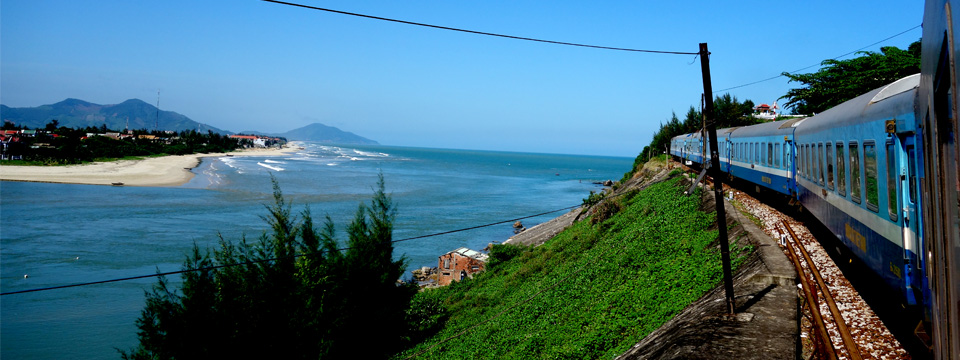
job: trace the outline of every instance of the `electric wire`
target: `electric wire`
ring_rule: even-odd
[[[428,24],[375,16],[324,8],[295,3],[273,0],[262,0],[267,2],[297,7],[339,14],[398,23],[452,31],[512,39],[562,45],[620,51],[679,55],[698,55],[700,52],[686,52],[655,50],[636,49],[593,45],[539,39],[471,30]]]
[[[858,52],[873,46],[884,42],[904,34],[921,27],[921,24],[886,38],[860,48],[832,58],[829,60],[836,60]],[[749,86],[786,76],[782,74],[775,76],[752,82],[714,91],[714,94],[721,92],[739,88]],[[792,73],[796,73],[814,67],[822,65],[822,62],[808,66],[789,72]]]
[[[664,54],[699,56],[699,52],[687,52],[656,50],[623,48],[564,42],[493,33],[442,26],[396,19],[382,17],[349,12],[338,10],[276,0],[262,0],[262,1],[284,5],[364,18],[432,28],[453,31],[512,39],[563,45],[610,50]],[[921,27],[921,24],[896,34],[844,54],[832,58],[829,60],[837,60],[899,36]],[[713,91],[714,94],[748,86],[780,78],[786,75],[781,74],[752,82]],[[790,72],[795,73],[823,64],[819,62]]]
[[[224,264],[193,269],[186,269],[175,271],[163,272],[159,272],[155,274],[134,276],[104,280],[55,286],[14,291],[0,293],[1,296],[28,293],[101,284],[164,276],[181,274],[189,272],[204,271],[214,270],[229,267],[245,265],[251,265],[279,260],[289,258],[297,258],[318,255],[325,253],[327,251],[320,251],[312,253],[298,254],[282,257],[277,257],[237,263]],[[396,243],[438,236],[461,232],[508,223],[562,211],[571,210],[579,207],[582,205],[576,205],[530,215],[491,223],[453,230],[399,239],[390,241]],[[335,251],[343,251],[351,249],[349,246],[343,248],[339,248]]]

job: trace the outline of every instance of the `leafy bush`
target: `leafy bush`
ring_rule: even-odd
[[[529,248],[527,247],[509,244],[494,244],[489,251],[489,257],[487,265],[486,264],[487,271],[495,271],[501,264],[514,258]]]
[[[406,312],[406,323],[408,326],[404,334],[404,342],[408,344],[413,344],[421,342],[441,329],[443,324],[449,316],[449,312],[443,304],[442,299],[428,296],[418,296],[411,301],[410,306]]]
[[[590,195],[587,198],[583,199],[583,203],[582,203],[584,207],[589,207],[595,205],[600,202],[606,197],[606,193],[602,192],[598,192],[590,191]]]
[[[622,208],[620,202],[613,199],[609,199],[600,203],[595,209],[591,221],[594,224],[602,223],[611,218],[615,214],[619,212]]]

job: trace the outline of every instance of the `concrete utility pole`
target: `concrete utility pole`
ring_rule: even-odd
[[[728,312],[732,316],[735,312],[735,302],[733,288],[731,263],[724,205],[724,198],[722,186],[723,174],[720,167],[719,150],[716,129],[716,122],[713,115],[713,103],[712,86],[709,63],[709,53],[707,43],[699,43],[703,83],[703,99],[705,104],[703,112],[709,138],[709,149],[711,156],[710,174],[713,179],[716,204],[716,210],[718,230],[718,236],[720,241],[722,266],[726,301]]]

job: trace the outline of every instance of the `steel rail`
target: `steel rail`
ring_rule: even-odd
[[[819,309],[819,300],[809,280],[800,263],[798,256],[790,242],[786,242],[785,246],[789,253],[791,259],[800,278],[801,286],[807,299],[806,303],[810,310],[817,333],[819,339],[822,339],[816,344],[819,352],[826,355],[828,360],[837,360],[837,355],[834,346],[827,330],[821,313]],[[778,225],[778,232],[785,233],[784,231],[780,230]]]
[[[790,234],[803,256],[813,276],[821,290],[836,324],[839,333],[846,349],[851,359],[856,360],[861,360],[862,358],[849,330],[846,325],[834,300],[816,266],[812,261],[808,253],[799,241],[799,239],[785,220],[781,220],[788,233]]]

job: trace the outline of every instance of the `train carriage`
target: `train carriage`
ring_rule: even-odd
[[[729,132],[726,142],[731,151],[730,164],[725,170],[731,175],[777,192],[791,196],[795,194],[796,190],[793,174],[795,170],[793,158],[793,125],[802,119],[792,119],[736,128]]]
[[[925,4],[921,48],[921,77],[916,104],[917,134],[916,151],[919,157],[921,212],[920,243],[926,283],[924,296],[934,357],[938,359],[960,359],[960,199],[960,165],[960,148],[957,144],[960,94],[957,88],[957,62],[960,57],[960,37],[955,33],[960,27],[960,0],[927,0]]]
[[[960,184],[960,149],[957,139],[960,134],[960,92],[957,88],[957,62],[960,57],[960,41],[953,31],[960,28],[960,0],[927,0],[924,11],[920,76],[909,77],[851,100],[811,118],[737,128],[718,130],[718,142],[723,171],[731,175],[796,198],[874,272],[900,293],[902,301],[923,306],[932,354],[937,359],[960,359]],[[670,153],[679,159],[704,164],[703,135],[696,133],[672,138]],[[922,326],[916,329],[923,339]]]
[[[683,160],[699,164],[703,163],[703,139],[700,133],[690,133],[674,137],[671,141],[671,155]]]
[[[797,124],[794,136],[798,156],[797,187],[799,201],[843,242],[851,251],[893,288],[903,293],[908,303],[915,305],[920,273],[912,268],[916,263],[916,169],[914,160],[908,161],[908,153],[915,156],[913,146],[914,102],[920,75],[914,75],[860,96]]]
[[[730,140],[730,134],[738,128],[717,129],[718,146],[720,147],[719,154],[720,163],[721,167],[721,171],[728,173],[730,172],[734,149]],[[709,165],[711,162],[712,156],[708,151],[705,161]]]

